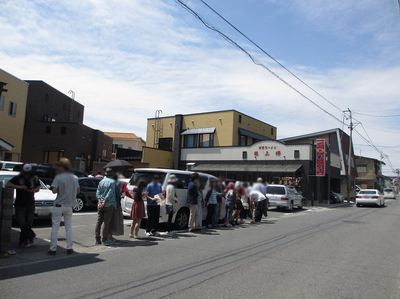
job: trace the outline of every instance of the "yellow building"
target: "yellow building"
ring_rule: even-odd
[[[203,148],[228,146],[247,146],[263,140],[275,140],[277,135],[276,127],[234,110],[227,110],[225,111],[220,111],[164,117],[157,117],[148,119],[147,130],[146,146],[143,150],[143,163],[148,163],[150,167],[154,167],[184,169],[187,165],[181,165],[181,148]]]
[[[24,126],[28,91],[28,83],[21,80],[1,69],[0,70],[0,82],[6,84],[3,89],[8,90],[2,92],[0,100],[0,160],[11,161],[21,161],[21,152]]]

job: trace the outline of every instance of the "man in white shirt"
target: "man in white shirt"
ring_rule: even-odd
[[[253,221],[252,222],[252,223],[256,223],[261,222],[262,216],[266,208],[267,202],[267,198],[264,194],[257,190],[255,190],[253,189],[250,193],[250,197],[253,202],[255,203],[256,207],[255,216]]]
[[[50,249],[47,255],[56,255],[59,228],[60,226],[61,218],[64,217],[64,221],[66,233],[67,250],[67,254],[74,254],[72,236],[73,238],[72,227],[72,216],[73,212],[72,208],[76,205],[76,196],[80,191],[79,185],[77,177],[70,172],[71,163],[67,158],[61,158],[57,164],[58,168],[58,173],[52,184],[52,192],[58,195],[55,200],[52,215],[52,225]]]

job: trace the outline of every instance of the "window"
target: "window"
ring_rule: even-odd
[[[197,142],[198,136],[197,134],[195,135],[185,135],[184,140],[184,147],[189,148],[196,148],[197,146]]]
[[[243,151],[242,153],[242,157],[245,161],[246,160],[248,155],[247,156],[247,151]]]
[[[46,134],[50,134],[51,132],[51,126],[46,126]]]
[[[239,135],[239,146],[247,146],[247,136],[243,135]]]
[[[49,118],[48,115],[44,115],[43,119],[46,123],[47,122]]]
[[[12,161],[12,153],[7,152],[6,154],[5,152],[4,159],[6,161]]]
[[[299,150],[295,150],[294,153],[294,158],[296,159],[300,159],[300,151]]]
[[[66,127],[61,127],[61,133],[62,135],[66,134]]]
[[[9,111],[9,115],[14,116],[15,118],[16,114],[17,108],[17,103],[10,101]]]
[[[285,187],[275,186],[273,186],[269,185],[271,186],[267,186],[267,194],[274,195],[284,195],[286,194]]]
[[[200,135],[199,136],[199,146],[202,147],[213,147],[214,143],[214,134],[202,134]]]
[[[116,153],[117,149],[119,148],[123,148],[123,144],[113,144],[112,153]]]
[[[175,175],[177,178],[176,188],[179,189],[187,189],[190,181],[190,176],[186,174],[175,174]]]
[[[132,150],[132,147],[128,147],[128,150]]]
[[[274,135],[274,128],[271,128],[271,135]]]
[[[5,97],[3,94],[0,98],[0,110],[4,110]]]
[[[96,181],[92,180],[81,180],[80,183],[80,187],[87,188],[91,188],[93,189],[98,187],[98,184],[96,184]]]
[[[77,115],[79,120],[81,117],[81,112],[78,110]]]
[[[160,150],[171,151],[172,151],[173,142],[173,138],[159,138],[159,143],[158,147]]]
[[[239,115],[239,123],[242,123],[242,115]]]
[[[367,171],[367,164],[357,164],[357,172],[362,173],[366,173]]]

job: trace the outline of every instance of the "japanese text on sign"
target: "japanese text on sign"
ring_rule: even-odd
[[[323,139],[317,139],[316,142],[316,176],[325,176],[325,161],[326,156],[325,147],[325,140]]]

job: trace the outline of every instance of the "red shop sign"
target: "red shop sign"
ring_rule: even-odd
[[[316,142],[316,176],[325,176],[326,160],[325,140],[323,139],[317,139]]]

